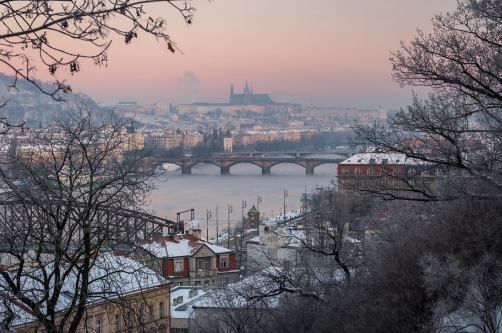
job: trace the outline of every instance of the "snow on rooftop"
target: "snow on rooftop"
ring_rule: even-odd
[[[168,282],[168,280],[147,267],[132,259],[110,253],[104,253],[96,257],[90,272],[89,277],[90,284],[88,293],[96,295],[93,297],[89,297],[86,303],[91,304],[95,302],[112,299],[122,295],[138,292],[147,288],[159,286]],[[35,278],[42,275],[45,268],[37,267],[25,268],[26,275],[21,276],[21,282],[23,294],[38,300],[46,288]],[[61,311],[69,307],[76,290],[79,289],[77,279],[78,271],[72,270],[65,280],[61,294],[56,305],[56,311]],[[36,319],[30,312],[28,308],[14,298],[14,303],[19,309],[17,316],[13,325],[19,325]],[[11,294],[9,289],[0,286],[0,293]],[[46,303],[41,303],[41,309],[46,307]],[[66,272],[63,270],[62,275]]]
[[[170,298],[171,302],[171,319],[186,318],[191,318],[193,311],[193,305],[203,296],[207,295],[211,291],[208,289],[204,290],[203,288],[197,287],[187,287],[179,286],[181,287],[176,287],[171,290]],[[176,299],[180,300],[180,296],[182,298],[181,304],[174,301]]]
[[[413,165],[423,164],[426,162],[416,159],[407,157],[405,154],[399,153],[385,153],[369,152],[367,153],[360,153],[356,154],[340,163],[340,165],[381,165],[385,164],[396,165],[400,164]]]
[[[182,238],[176,241],[174,241],[169,238],[164,238],[159,241],[155,241],[143,244],[142,247],[154,255],[159,258],[172,257],[187,257],[191,256],[203,246],[205,245],[216,254],[227,253],[232,251],[227,248],[207,242],[203,239],[199,239],[192,236],[182,235],[178,235],[187,238]]]

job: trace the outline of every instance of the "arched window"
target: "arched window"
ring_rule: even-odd
[[[361,175],[362,173],[360,168],[356,168],[354,171],[354,174],[357,175]]]
[[[367,175],[374,175],[374,169],[373,168],[369,168],[367,171]]]
[[[343,168],[342,171],[342,175],[348,175],[349,173],[349,172],[348,168]]]

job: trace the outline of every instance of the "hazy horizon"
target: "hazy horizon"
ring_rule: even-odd
[[[91,61],[81,60],[82,71],[73,75],[62,70],[55,75],[59,80],[66,79],[74,91],[81,91],[101,103],[113,105],[122,100],[134,100],[141,104],[160,102],[176,104],[198,102],[228,102],[230,86],[233,82],[235,93],[242,93],[246,80],[256,93],[270,93],[276,101],[318,106],[355,107],[362,109],[376,109],[380,106],[385,110],[404,108],[411,100],[411,87],[400,88],[391,78],[390,52],[399,49],[401,40],[409,41],[417,35],[417,27],[428,33],[432,31],[431,19],[436,14],[455,10],[456,0],[433,1],[427,0],[417,2],[398,0],[320,0],[314,4],[304,1],[278,0],[271,2],[263,0],[246,1],[242,0],[230,1],[193,1],[196,10],[193,25],[187,27],[182,18],[167,6],[158,4],[146,7],[148,15],[162,15],[168,21],[168,32],[184,54],[177,52],[173,55],[163,43],[141,33],[128,45],[115,36],[109,53],[107,66],[97,67]],[[37,78],[43,80],[52,79],[47,70],[39,64]],[[11,74],[4,69],[0,67],[1,72]]]

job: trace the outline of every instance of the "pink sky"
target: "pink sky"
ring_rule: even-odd
[[[406,105],[411,100],[411,87],[401,88],[391,80],[390,51],[398,50],[400,40],[409,40],[416,36],[416,28],[431,32],[430,19],[437,13],[455,10],[456,0],[318,0],[314,1],[286,0],[215,0],[211,2],[200,0],[192,3],[197,8],[193,25],[187,28],[181,17],[166,5],[155,5],[154,11],[146,9],[149,16],[163,16],[168,22],[170,35],[184,53],[171,54],[163,43],[143,34],[126,46],[121,38],[115,39],[110,49],[108,66],[100,68],[87,61],[82,61],[82,71],[73,76],[63,72],[58,73],[58,79],[67,79],[74,90],[85,92],[99,102],[112,105],[121,100],[135,100],[142,104],[160,102],[171,103],[212,102],[228,102],[229,87],[232,82],[237,93],[241,93],[246,79],[253,87],[255,93],[281,92],[277,96],[307,105],[312,100],[314,105],[346,107],[397,109]],[[188,70],[197,78],[196,95],[192,94],[183,77]],[[39,67],[39,78],[48,79],[45,68]]]

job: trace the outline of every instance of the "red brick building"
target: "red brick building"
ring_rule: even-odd
[[[369,152],[367,153],[360,153],[353,156],[340,163],[337,170],[338,184],[338,189],[342,191],[355,190],[377,192],[381,194],[393,194],[399,196],[403,196],[406,191],[411,192],[411,190],[435,191],[435,187],[437,174],[437,169],[431,167],[431,165],[415,159],[409,158],[404,154],[392,153]]]
[[[148,242],[143,245],[145,249],[154,254],[156,263],[150,265],[162,271],[162,274],[172,282],[174,286],[221,286],[230,283],[237,282],[240,272],[237,267],[235,255],[231,250],[221,246],[215,245],[200,238],[200,230],[194,230],[192,234],[169,236],[160,237]]]

